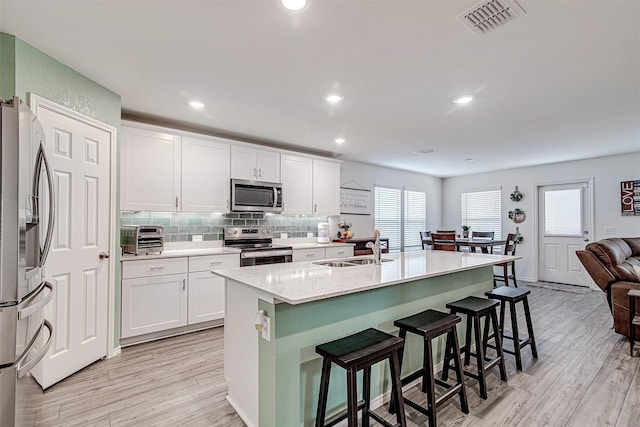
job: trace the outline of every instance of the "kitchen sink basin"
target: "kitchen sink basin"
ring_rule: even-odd
[[[362,258],[360,259],[333,260],[327,261],[320,261],[314,262],[314,264],[331,267],[345,267],[361,265],[365,265],[374,264],[376,260],[369,258]],[[390,259],[383,259],[380,261],[384,262],[393,261]]]
[[[345,261],[347,262],[359,265],[375,264],[375,260],[370,258],[364,258],[362,259],[353,259]],[[384,259],[385,258],[381,259],[382,262],[386,262],[393,261],[390,259]]]
[[[317,261],[319,262],[314,262],[314,264],[331,267],[345,267],[358,265],[349,262],[339,261]]]

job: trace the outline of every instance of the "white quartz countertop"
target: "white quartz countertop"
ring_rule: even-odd
[[[213,255],[234,254],[239,254],[241,250],[231,248],[219,247],[214,248],[199,248],[173,249],[165,250],[161,253],[156,253],[136,255],[132,254],[125,254],[121,257],[121,261],[129,261],[142,260],[157,259],[178,257],[199,256]]]
[[[411,252],[383,254],[383,259],[391,260],[380,265],[373,264],[343,267],[332,267],[320,265],[309,261],[214,270],[218,275],[247,285],[280,302],[299,304],[393,285],[401,283],[463,271],[521,258],[512,256],[426,250]],[[371,258],[371,256],[361,256],[348,259]]]
[[[329,247],[352,246],[356,245],[353,243],[333,242],[327,243],[307,242],[309,243],[299,243],[290,245],[294,250],[299,249],[306,249],[325,248]],[[280,244],[287,244],[282,241],[280,241]]]

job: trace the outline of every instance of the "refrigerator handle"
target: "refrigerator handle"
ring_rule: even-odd
[[[27,347],[27,348],[16,362],[17,370],[17,378],[19,379],[25,376],[48,352],[53,342],[53,328],[50,322],[45,319],[38,332],[32,339]],[[45,327],[49,330],[49,338],[43,347],[36,353],[34,357],[25,363],[25,360],[41,335]]]
[[[49,252],[53,236],[54,223],[55,219],[55,191],[52,171],[45,153],[45,148],[43,143],[41,142],[37,153],[35,174],[33,184],[33,193],[37,204],[39,205],[40,201],[39,195],[39,191],[41,172],[41,166],[44,165],[47,176],[49,197],[49,206],[47,230],[44,244],[40,252],[40,266],[44,265]],[[39,219],[40,211],[39,206],[35,208]]]
[[[18,319],[22,320],[41,310],[43,308],[51,301],[54,295],[54,289],[52,284],[46,281],[45,280],[38,289],[26,298],[23,301],[18,308]],[[43,292],[45,291],[45,288],[49,289],[48,294],[41,300],[35,303],[29,304]],[[24,306],[24,309],[19,307]]]

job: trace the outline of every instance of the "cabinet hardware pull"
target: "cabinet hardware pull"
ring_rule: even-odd
[[[184,292],[186,289],[186,279],[182,279],[182,288]]]
[[[314,204],[314,212],[317,212],[317,204]]]
[[[219,265],[223,263],[220,261],[214,261],[209,264],[211,265]]]
[[[154,267],[149,267],[150,270],[154,270],[163,269],[166,267],[164,266],[156,266]]]
[[[179,198],[177,195],[175,199],[176,200],[175,203],[176,210],[178,210]]]
[[[262,177],[262,171],[260,167],[259,170],[259,177]]]

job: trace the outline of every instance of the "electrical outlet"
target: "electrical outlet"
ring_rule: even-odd
[[[262,332],[262,338],[266,340],[266,341],[270,341],[270,318],[267,316],[265,316],[266,321],[266,325],[263,327]]]
[[[281,233],[280,236],[281,239],[287,239],[288,237],[288,233]]]
[[[199,234],[196,234],[192,235],[192,241],[195,242],[202,242],[203,240],[203,235]]]
[[[307,234],[307,238],[313,238],[314,236],[315,235],[311,232],[308,232]]]
[[[605,227],[604,231],[605,233],[605,235],[615,235],[615,227]]]

